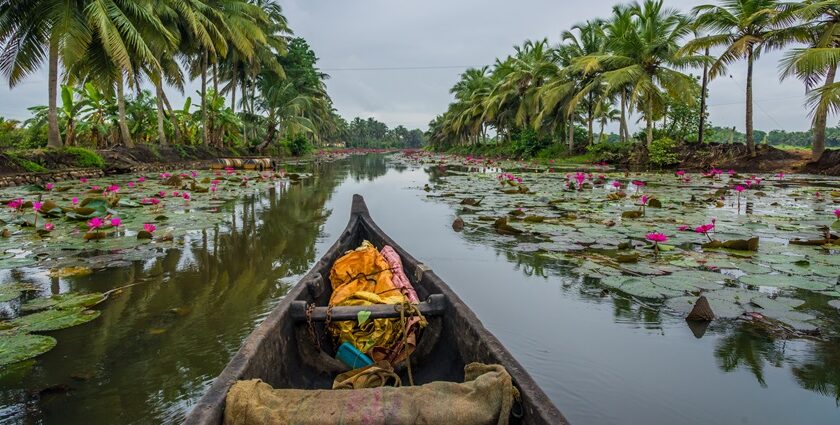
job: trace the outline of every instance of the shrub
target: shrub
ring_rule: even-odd
[[[286,138],[282,142],[293,156],[300,156],[305,154],[312,150],[312,146],[309,142],[305,135],[301,134],[296,134]]]
[[[587,153],[593,158],[593,162],[602,162],[615,163],[620,161],[626,157],[632,148],[633,144],[632,140],[627,142],[605,142],[593,144],[587,148]]]
[[[665,137],[654,140],[651,144],[648,154],[648,159],[650,164],[656,166],[661,167],[675,164],[679,162],[675,150],[677,143],[672,139]]]
[[[94,152],[88,149],[79,147],[66,147],[62,149],[64,153],[75,156],[75,166],[83,168],[105,168],[105,163],[101,156]]]
[[[7,158],[12,162],[19,166],[28,172],[45,172],[50,171],[40,164],[19,156],[13,152],[8,151],[4,153]]]
[[[547,137],[540,137],[535,130],[529,127],[520,130],[513,136],[513,150],[517,157],[528,158],[535,156],[540,151],[550,146],[551,144],[551,139]]]

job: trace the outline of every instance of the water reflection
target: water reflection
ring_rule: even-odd
[[[101,291],[120,286],[134,284],[111,297],[102,307],[101,317],[87,325],[51,333],[59,342],[54,350],[39,358],[35,367],[17,378],[9,377],[2,382],[0,421],[76,424],[99,423],[176,423],[207,384],[225,365],[244,337],[288,289],[290,281],[283,278],[303,274],[315,260],[315,242],[328,215],[323,207],[347,171],[347,164],[320,164],[316,179],[249,196],[220,211],[228,216],[222,224],[189,234],[183,246],[166,250],[158,257],[74,279],[52,279],[49,290]]]

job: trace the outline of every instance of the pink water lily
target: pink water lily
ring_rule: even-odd
[[[44,230],[50,232],[54,230],[55,226],[53,223],[49,222],[48,222],[44,224]]]
[[[180,197],[180,192],[178,191],[174,191],[173,193],[172,191],[172,196],[175,197]]]
[[[95,217],[90,220],[87,223],[89,230],[96,230],[102,227],[104,223],[102,219],[98,217]]]
[[[146,179],[145,176],[140,176],[137,181],[139,182],[137,183],[141,183],[145,182]]]
[[[112,217],[109,221],[111,226],[116,227],[120,227],[122,223],[121,219],[118,217]]]
[[[739,193],[743,192],[745,189],[745,187],[741,185],[736,185],[734,188],[735,191]]]
[[[646,235],[646,239],[652,242],[658,243],[659,242],[664,242],[668,240],[668,238],[664,233],[656,232],[652,232],[647,234]]]
[[[116,193],[120,190],[120,186],[118,185],[111,185],[107,187],[106,191],[114,193]]]
[[[188,192],[184,192],[182,196],[184,200],[189,201],[191,198],[190,194]]]
[[[779,173],[775,175],[780,181],[784,179],[785,175],[785,173],[783,172],[779,172]]]
[[[645,206],[646,206],[651,198],[647,195],[642,195],[640,198],[640,205]]]
[[[43,203],[39,201],[35,201],[32,205],[33,210],[37,212],[38,211],[40,211],[43,205]]]
[[[694,229],[694,232],[705,235],[711,242],[711,238],[708,233],[715,228],[715,224],[714,223],[710,223],[708,224],[704,224],[699,226]]]
[[[679,170],[675,172],[675,174],[676,176],[681,177],[685,176],[686,172],[683,170]]]
[[[157,229],[155,225],[151,223],[145,223],[143,226],[143,230],[149,233],[153,233]]]
[[[79,180],[82,183],[87,183],[88,181],[88,179],[84,177],[80,177]]]
[[[166,179],[172,176],[168,173],[161,173],[160,175],[161,179]]]
[[[221,181],[219,180],[212,180],[211,183],[213,185],[217,185],[221,183]]]
[[[53,183],[48,183],[45,185],[45,189],[48,191],[52,191],[53,187],[54,187]]]
[[[614,181],[612,184],[613,187],[617,189],[620,189],[621,187],[621,183],[618,181]]]
[[[8,202],[7,206],[11,209],[15,210],[19,210],[23,204],[23,200],[19,198]]]
[[[128,187],[133,188],[135,187],[135,183],[133,181],[129,181],[127,184]]]
[[[73,197],[71,200],[71,202],[74,207],[79,204],[79,198],[77,197]]]
[[[680,225],[677,227],[678,231],[687,231],[689,228],[689,226],[687,225]]]
[[[168,194],[164,191],[159,191],[158,194],[158,196],[162,198],[166,196]]]
[[[835,209],[834,212],[835,217],[839,220],[840,220],[840,209]]]

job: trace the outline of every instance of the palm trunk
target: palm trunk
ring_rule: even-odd
[[[75,129],[76,125],[74,119],[68,119],[66,131],[66,146],[73,146],[75,143]]]
[[[753,102],[752,89],[753,67],[754,58],[753,53],[753,47],[750,45],[748,52],[748,57],[747,64],[748,62],[746,89],[746,142],[749,155],[753,157],[756,155],[753,128]]]
[[[168,112],[173,126],[173,130],[175,135],[174,143],[182,142],[182,136],[179,122],[177,117],[164,91],[162,91],[160,96]]]
[[[117,82],[117,93],[118,113],[118,117],[121,141],[123,145],[129,148],[134,148],[135,146],[131,138],[127,123],[125,108],[124,85],[124,80],[122,72],[120,72]]]
[[[202,58],[201,81],[201,98],[202,120],[202,140],[204,145],[208,145],[209,141],[208,117],[206,105],[207,73],[207,54],[205,51]]]
[[[648,150],[652,146],[653,136],[653,111],[652,102],[649,97],[646,107],[646,139]]]
[[[620,121],[620,138],[622,142],[626,142],[629,138],[626,118],[626,91],[623,87],[621,90],[620,103],[621,114]]]
[[[574,149],[574,124],[573,120],[570,119],[568,123],[568,147],[569,155],[573,155]]]
[[[606,120],[601,120],[600,125],[600,129],[598,139],[598,143],[602,143],[603,141],[604,127],[605,129]]]
[[[593,123],[594,117],[592,104],[591,93],[590,94],[590,101],[588,107],[587,114],[588,112],[587,119],[587,145],[592,145],[594,136],[593,127]]]
[[[159,143],[162,145],[168,144],[167,143],[166,137],[164,129],[164,107],[162,97],[163,88],[162,90],[162,84],[159,80],[155,82],[156,95],[157,115],[157,119],[158,133]]]
[[[821,102],[815,111],[814,124],[814,137],[812,147],[811,157],[812,161],[817,161],[822,155],[826,148],[825,140],[826,130],[826,126],[828,111],[828,105],[823,102]],[[826,87],[834,83],[837,68],[835,64],[829,68],[827,72],[825,84]]]
[[[237,72],[238,71],[234,70],[231,82],[231,109],[234,114],[236,111],[236,101],[237,79]]]
[[[48,141],[47,146],[51,148],[62,148],[62,143],[58,121],[57,106],[58,62],[58,46],[56,42],[51,41],[49,50],[48,79]]]
[[[708,87],[708,64],[704,63],[703,71],[701,88],[700,111],[698,134],[698,143],[701,144],[704,142],[704,138],[706,118],[706,100]],[[710,52],[708,46],[705,50],[705,55],[708,56]]]

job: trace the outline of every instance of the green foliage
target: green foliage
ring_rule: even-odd
[[[549,147],[552,143],[550,139],[546,137],[542,137],[533,129],[529,127],[518,131],[513,138],[512,145],[515,156],[522,158],[529,158],[533,157],[542,150]]]
[[[371,117],[366,119],[357,117],[347,124],[346,132],[346,147],[353,147],[378,148],[401,148],[405,147],[418,148],[425,144],[425,135],[421,130],[417,129],[409,130],[405,127],[400,125],[391,130],[386,124]]]
[[[655,139],[651,144],[648,154],[648,159],[650,164],[656,166],[661,167],[675,164],[679,162],[675,151],[677,144],[674,140],[666,137]]]
[[[623,143],[619,142],[606,142],[593,144],[587,148],[587,152],[591,157],[593,162],[601,162],[614,163],[619,161],[623,158],[626,158],[634,144],[631,140]]]
[[[41,165],[35,162],[28,159],[22,157],[17,153],[13,151],[7,151],[3,154],[11,161],[28,172],[46,172],[50,170]]]
[[[296,156],[301,156],[311,151],[313,147],[312,146],[306,136],[302,134],[296,134],[283,140],[283,144],[288,150],[291,155]]]
[[[105,168],[105,163],[103,158],[96,153],[88,149],[79,147],[65,147],[62,151],[76,157],[75,165],[82,168]]]

